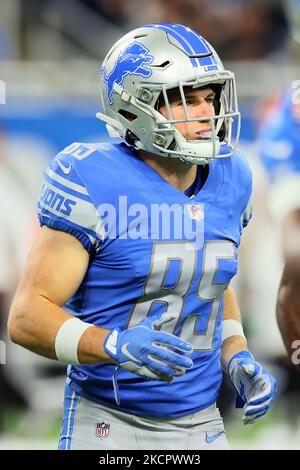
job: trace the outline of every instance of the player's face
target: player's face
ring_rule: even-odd
[[[185,90],[185,95],[189,116],[191,118],[200,118],[211,117],[215,115],[215,112],[213,104],[215,94],[210,87],[209,87],[195,89],[189,88]],[[188,140],[199,140],[211,137],[211,120],[197,121],[198,120],[190,122],[176,123],[175,126],[178,131]],[[183,105],[179,91],[171,91],[168,96],[173,120],[181,119],[186,119]],[[167,108],[165,104],[159,108],[160,113],[167,119],[169,119]]]

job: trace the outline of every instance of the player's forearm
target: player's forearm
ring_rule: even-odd
[[[62,326],[64,322],[73,317],[62,308],[54,304],[46,298],[40,295],[34,294],[22,294],[17,294],[12,305],[9,317],[8,326],[8,332],[12,341],[36,353],[52,359],[56,359],[55,348],[55,341],[58,330]],[[80,339],[77,352],[80,363],[84,364],[102,362],[113,362],[104,350],[103,345],[104,340],[108,333],[108,330],[94,326],[89,328],[85,331]]]
[[[299,278],[300,273],[293,271],[286,266],[283,273],[279,288],[276,307],[277,321],[288,355],[291,357],[294,351],[293,344],[295,340],[300,340],[300,288]]]
[[[242,336],[236,335],[228,338],[223,342],[221,352],[222,363],[223,367],[228,363],[231,357],[242,350],[248,350],[246,340]],[[223,321],[228,320],[235,320],[241,323],[241,316],[240,311],[235,294],[232,288],[229,286],[225,292],[224,295]]]
[[[297,209],[290,212],[284,219],[282,223],[282,248],[286,269],[295,282],[300,283],[300,218],[300,209]]]
[[[233,356],[239,352],[242,351],[248,350],[247,343],[241,336],[233,336],[225,340],[222,346],[222,366],[225,367]]]

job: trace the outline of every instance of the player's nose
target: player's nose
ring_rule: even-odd
[[[195,111],[196,117],[202,118],[215,116],[214,115],[214,109],[212,105],[205,100],[202,101],[202,102],[198,104],[199,105],[195,107]]]
[[[213,105],[211,104],[206,101],[205,100],[202,104],[202,108],[203,112],[206,116],[211,116],[215,114]]]

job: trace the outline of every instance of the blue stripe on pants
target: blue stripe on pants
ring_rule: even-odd
[[[74,423],[76,410],[80,396],[76,392],[70,388],[67,383],[65,391],[64,406],[64,414],[62,422],[62,427],[58,447],[59,450],[71,450],[71,444],[74,426]]]

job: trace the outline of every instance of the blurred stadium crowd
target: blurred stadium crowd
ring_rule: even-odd
[[[185,0],[154,0],[150,2],[135,0],[67,0],[63,2],[56,0],[36,0],[20,1],[12,0],[9,14],[9,27],[2,23],[2,37],[1,58],[15,58],[29,60],[60,60],[73,57],[96,58],[110,48],[111,44],[123,34],[137,25],[147,22],[176,22],[186,24],[196,30],[200,30],[204,37],[208,37],[223,58],[229,60],[263,59],[270,54],[277,54],[283,51],[288,31],[287,19],[282,1],[278,0],[250,0]],[[9,35],[12,28],[14,36]]]
[[[94,118],[99,109],[98,82],[99,66],[105,54],[115,40],[137,25],[153,22],[173,22],[185,24],[198,31],[212,43],[225,63],[236,72],[240,109],[242,113],[242,130],[240,146],[252,165],[254,180],[254,217],[247,230],[241,248],[240,271],[235,283],[250,346],[257,358],[267,363],[279,382],[279,399],[270,418],[293,431],[300,423],[299,395],[300,391],[300,376],[288,360],[276,325],[275,312],[276,294],[282,268],[280,249],[280,223],[273,196],[272,158],[281,163],[276,170],[277,174],[298,171],[289,163],[293,153],[300,149],[300,105],[292,106],[291,92],[300,78],[300,1],[266,0],[89,0],[0,0],[0,79],[6,95],[0,98],[0,337],[6,344],[6,364],[0,364],[0,438],[10,430],[37,436],[44,431],[51,418],[61,414],[65,371],[63,366],[37,356],[11,343],[6,337],[6,322],[10,301],[16,287],[27,252],[38,228],[35,205],[39,192],[44,168],[58,150],[74,141],[97,141],[108,138],[102,124]],[[272,141],[272,133],[265,135],[284,103],[289,102],[297,124],[296,134],[279,142]],[[233,412],[234,398],[225,381],[220,402],[225,418],[225,424],[234,422]],[[13,424],[12,416],[21,410],[22,419]]]

